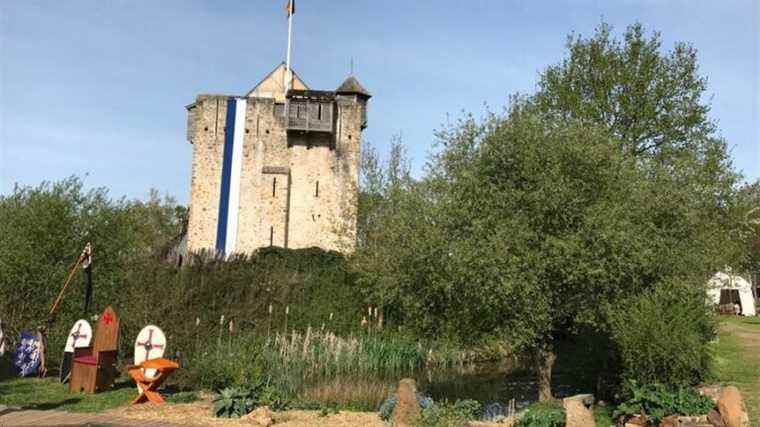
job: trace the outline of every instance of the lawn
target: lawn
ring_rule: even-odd
[[[716,380],[724,384],[737,386],[745,398],[752,426],[760,426],[760,318],[747,318],[726,316],[721,317],[718,340],[713,344],[714,358],[714,373]]]
[[[94,412],[106,410],[129,403],[137,393],[133,382],[122,381],[117,383],[113,390],[93,395],[75,394],[69,392],[68,385],[61,384],[57,378],[14,378],[0,381],[0,405],[30,409],[57,409],[78,412]]]

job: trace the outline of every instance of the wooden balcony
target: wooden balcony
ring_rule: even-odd
[[[287,131],[315,132],[326,132],[330,133],[334,132],[334,96],[332,92],[314,91],[293,91],[288,92],[288,99],[285,107],[287,114]]]

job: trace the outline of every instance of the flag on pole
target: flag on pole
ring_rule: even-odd
[[[289,0],[286,6],[287,17],[289,17],[295,13],[295,0]]]

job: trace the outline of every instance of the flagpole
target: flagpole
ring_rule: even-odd
[[[286,95],[290,88],[291,80],[291,55],[292,33],[292,22],[294,11],[292,7],[292,3],[289,2],[288,9],[288,38],[287,43],[286,66],[286,76],[285,91]]]

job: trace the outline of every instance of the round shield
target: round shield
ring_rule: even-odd
[[[22,331],[20,335],[19,341],[16,347],[12,362],[14,367],[20,376],[24,377],[36,373],[40,363],[40,349],[38,337],[26,331]]]
[[[166,346],[166,338],[161,329],[154,325],[148,325],[141,330],[136,339],[135,344],[135,350],[134,363],[138,365],[145,361],[163,357]],[[153,369],[146,369],[143,374],[148,377],[154,377],[156,371]]]
[[[66,343],[64,351],[73,353],[76,348],[83,348],[88,347],[92,338],[92,329],[90,323],[83,319],[77,320],[69,333]]]

